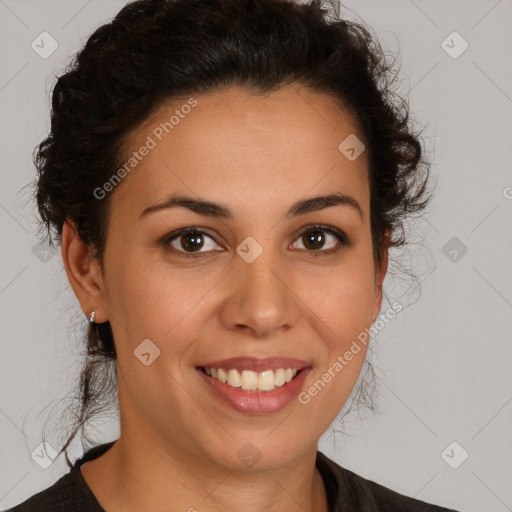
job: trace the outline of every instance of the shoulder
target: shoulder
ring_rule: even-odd
[[[12,508],[7,510],[7,512],[54,512],[78,510],[85,510],[77,506],[77,501],[79,497],[77,486],[76,478],[72,471],[63,476],[52,485],[46,489],[35,494],[23,502]]]
[[[330,502],[333,506],[330,512],[337,512],[342,509],[343,504],[349,503],[353,509],[363,512],[457,512],[455,510],[432,504],[401,494],[373,481],[367,479],[339,465],[320,452],[317,452],[317,465],[324,478],[327,492],[330,498]]]
[[[114,443],[110,442],[93,448],[81,457],[73,466],[68,473],[64,475],[49,487],[33,495],[21,503],[9,509],[5,512],[105,512],[96,499],[94,495],[87,485],[80,471],[80,466],[88,460],[94,459],[103,453]]]

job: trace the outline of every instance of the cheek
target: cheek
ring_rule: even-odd
[[[307,304],[332,332],[330,338],[334,337],[337,343],[357,334],[371,324],[371,315],[374,296],[374,276],[371,255],[354,251],[349,260],[348,258],[340,265],[332,268],[324,274],[315,276],[314,280],[307,279],[297,280],[302,282],[300,296],[305,298]]]
[[[160,345],[168,344],[168,340],[173,339],[172,350],[178,352],[186,347],[180,347],[180,340],[190,339],[198,324],[194,319],[202,313],[201,304],[208,303],[204,299],[209,290],[213,288],[221,275],[213,271],[201,270],[197,268],[174,268],[161,258],[149,257],[134,250],[131,257],[127,248],[124,259],[119,257],[120,264],[109,266],[107,288],[112,291],[108,298],[108,306],[113,318],[113,330],[115,324],[121,340],[130,338],[130,347],[139,343],[144,339],[149,338],[162,348]]]
[[[317,367],[308,377],[304,392],[299,397],[299,402],[308,412],[307,416],[311,422],[311,428],[319,429],[315,422],[319,420],[321,429],[326,429],[343,407],[353,390],[364,364],[369,338],[367,333],[371,325],[371,308],[373,293],[373,283],[364,272],[351,274],[351,278],[339,279],[325,283],[322,291],[318,290],[309,296],[309,305],[314,314],[310,315],[310,321],[322,343],[315,350]]]
[[[307,297],[307,304],[312,312],[310,320],[323,344],[318,353],[318,370],[311,376],[310,384],[322,380],[312,391],[314,396],[321,395],[321,398],[314,401],[313,407],[327,408],[333,419],[350,394],[361,371],[367,350],[368,330],[372,324],[371,315],[374,298],[374,282],[373,263],[370,251],[356,253],[342,266],[333,269],[330,276],[318,277],[315,281],[316,285],[313,290],[307,288],[307,283],[303,283],[302,296]]]
[[[316,280],[317,289],[313,291],[309,290],[306,296],[307,304],[311,306],[318,315],[330,326],[336,327],[338,329],[344,326],[364,324],[371,319],[371,306],[373,294],[373,283],[369,280],[351,278],[347,279],[341,279],[334,276],[323,283]]]
[[[317,370],[314,376],[314,380],[321,379],[326,385],[327,389],[320,400],[331,414],[332,419],[348,397],[356,382],[364,362],[368,343],[367,330],[371,327],[370,309],[372,294],[371,286],[359,280],[352,283],[348,280],[332,285],[327,299],[323,296],[318,298],[318,303],[314,306],[315,316],[311,316],[311,322],[323,344],[318,351]]]

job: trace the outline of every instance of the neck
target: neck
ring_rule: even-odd
[[[103,456],[82,465],[82,474],[103,508],[112,512],[137,510],[168,511],[171,503],[173,510],[210,512],[217,511],[233,512],[243,510],[247,512],[261,511],[274,512],[285,510],[292,512],[327,512],[327,502],[322,477],[315,466],[316,456],[316,447],[310,449],[286,467],[264,471],[247,470],[243,471],[232,471],[178,450],[160,446],[155,443],[139,442],[125,433]]]

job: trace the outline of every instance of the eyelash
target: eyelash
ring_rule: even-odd
[[[329,256],[339,251],[343,247],[347,247],[351,245],[351,242],[345,233],[342,231],[332,227],[319,224],[315,224],[308,227],[300,233],[297,239],[303,236],[304,234],[315,231],[323,231],[333,235],[338,240],[339,244],[332,248],[326,250],[306,251],[309,257],[316,258],[322,256]],[[191,233],[205,235],[213,239],[213,237],[204,231],[197,227],[187,227],[165,236],[162,242],[164,246],[168,248],[169,244],[180,236]],[[186,257],[196,258],[201,257],[212,251],[194,253],[177,250],[176,251]],[[172,246],[170,250],[175,250]]]

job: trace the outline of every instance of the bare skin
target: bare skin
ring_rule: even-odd
[[[140,510],[168,511],[327,511],[325,488],[315,463],[318,440],[342,408],[355,385],[366,355],[365,347],[305,405],[295,400],[277,413],[256,415],[238,412],[222,401],[202,380],[195,369],[199,363],[244,355],[256,357],[284,356],[308,361],[313,367],[302,388],[307,391],[349,348],[354,339],[374,322],[382,305],[382,284],[387,268],[387,250],[381,269],[374,270],[369,211],[370,201],[366,152],[351,162],[337,148],[350,133],[362,139],[351,117],[331,97],[291,85],[261,98],[234,87],[195,97],[197,104],[113,190],[103,273],[90,248],[77,237],[71,221],[63,227],[62,254],[68,278],[86,316],[94,310],[96,323],[110,321],[117,348],[121,437],[105,455],[82,465],[82,474],[101,505],[109,512]],[[222,204],[232,211],[232,219],[205,216],[182,207],[162,210],[140,217],[145,209],[177,193]],[[188,98],[167,103],[130,135],[126,145],[127,156],[140,148],[159,123],[166,121]],[[284,215],[297,200],[337,193],[353,197],[362,212],[347,204],[336,205],[292,217]],[[188,257],[179,237],[165,244],[162,237],[191,225],[203,232],[202,257]],[[316,253],[338,246],[337,252],[312,257],[308,237],[316,223],[343,230],[351,244],[343,245],[328,230]],[[250,265],[235,249],[250,235],[264,250]],[[160,349],[160,355],[147,367],[133,353],[146,338]],[[262,458],[252,467],[245,467],[236,453],[249,442],[258,448]]]

